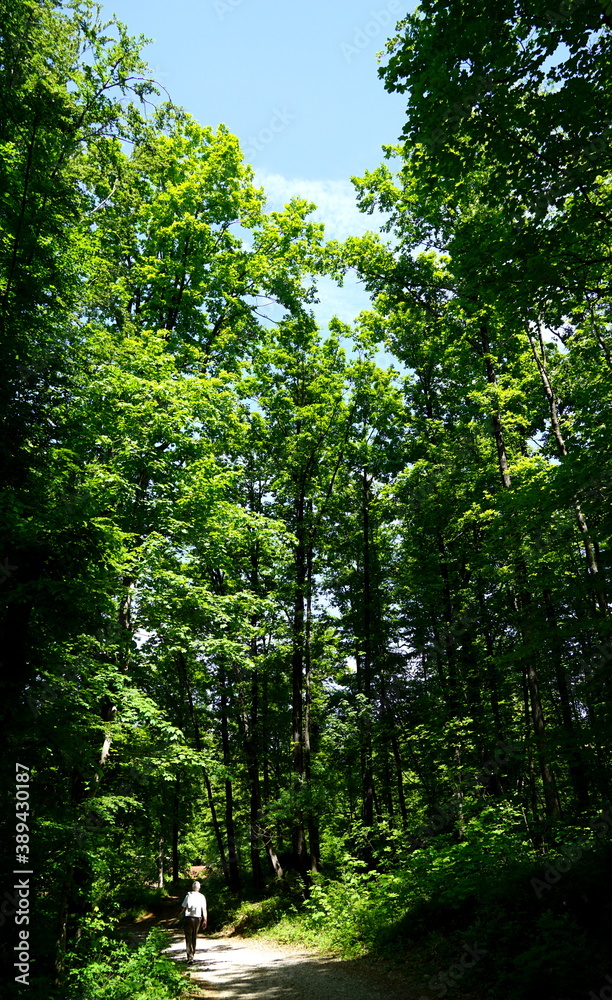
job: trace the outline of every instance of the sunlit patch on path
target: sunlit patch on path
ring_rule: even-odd
[[[187,966],[183,937],[176,936],[166,953],[176,960],[190,972],[194,984],[196,996],[213,1000],[317,1000],[411,1000],[412,994],[390,992],[388,985],[380,984],[380,990],[369,980],[347,970],[348,963],[298,950],[283,949],[257,942],[232,939],[199,938],[194,964]]]

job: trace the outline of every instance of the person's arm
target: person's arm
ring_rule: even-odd
[[[203,913],[201,919],[200,925],[201,929],[205,929],[207,925],[207,909],[206,900],[203,896]]]

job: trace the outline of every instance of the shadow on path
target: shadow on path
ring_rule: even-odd
[[[221,938],[199,938],[194,964],[187,966],[183,935],[175,931],[172,943],[165,952],[189,971],[194,985],[192,996],[217,1000],[418,1000],[418,992],[397,988],[382,976],[359,967],[359,962],[343,961],[299,950],[292,950],[253,940]]]

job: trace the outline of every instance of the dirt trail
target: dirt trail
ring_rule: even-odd
[[[251,939],[208,937],[199,937],[194,964],[188,967],[193,983],[193,997],[209,1000],[418,1000],[419,993],[401,989],[371,970],[356,969],[357,963],[347,962],[299,949],[290,949]],[[166,953],[184,966],[186,955],[183,935],[174,931],[172,943]]]
[[[420,1000],[426,993],[426,1000],[433,1000],[433,995],[426,990],[392,979],[366,959],[344,961],[296,947],[283,947],[254,938],[228,937],[206,932],[199,936],[194,964],[187,966],[183,932],[177,926],[177,914],[180,904],[178,897],[164,899],[155,911],[124,929],[134,941],[141,941],[152,926],[167,928],[172,939],[166,953],[191,975],[192,989],[184,1000],[196,1000]]]

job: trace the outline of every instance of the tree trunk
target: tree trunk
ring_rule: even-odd
[[[74,876],[74,867],[71,865],[61,889],[58,913],[58,920],[55,953],[55,985],[57,986],[62,984],[64,976],[65,956],[67,945],[67,929],[71,895]]]
[[[297,539],[294,560],[295,584],[294,609],[292,627],[292,717],[293,751],[292,773],[294,801],[292,825],[292,840],[293,864],[296,870],[306,876],[309,867],[304,830],[303,809],[304,753],[303,712],[304,662],[304,611],[306,576],[305,517],[305,495],[300,491],[295,506],[295,532]]]
[[[373,703],[372,694],[373,647],[372,634],[372,590],[370,536],[370,511],[369,482],[365,466],[362,471],[362,513],[363,577],[363,642],[362,673],[363,691],[367,713],[362,730],[362,776],[363,802],[362,813],[364,825],[371,828],[374,821],[374,780],[373,769],[372,724]]]
[[[396,778],[399,808],[402,821],[403,828],[406,829],[408,824],[408,820],[405,796],[403,785],[403,771],[399,744],[394,718],[391,721],[391,744],[396,771]]]
[[[490,413],[498,457],[498,465],[503,486],[506,489],[510,488],[511,482],[501,419],[500,419],[499,411],[495,410]],[[493,362],[487,327],[483,325],[481,329],[481,344],[482,356],[484,360],[487,380],[489,384],[493,386],[497,385],[497,379]]]
[[[264,820],[264,815],[259,772],[259,758],[257,737],[259,681],[257,671],[253,671],[251,688],[251,716],[249,720],[243,692],[242,679],[239,675],[238,691],[241,702],[240,724],[249,778],[250,794],[250,843],[251,863],[254,885],[257,890],[263,888],[263,876],[258,845],[260,838],[268,856],[272,870],[278,879],[283,877],[283,870],[275,849],[271,832]],[[257,642],[254,638],[251,643],[251,650],[253,661],[257,654]]]
[[[179,882],[179,853],[178,849],[179,833],[180,778],[176,777],[174,785],[173,794],[172,837],[172,880],[175,887]]]
[[[560,702],[562,722],[567,735],[568,745],[568,765],[576,799],[581,808],[586,809],[589,805],[589,798],[588,781],[581,747],[578,744],[571,703],[571,698],[567,676],[563,666],[561,644],[555,611],[550,591],[544,589],[545,612],[552,632],[552,656]]]
[[[203,767],[203,778],[213,826],[217,843],[222,869],[226,883],[230,886],[230,874],[221,830],[216,811],[211,784],[205,767]],[[201,752],[202,746],[199,728],[196,715],[186,663],[183,653],[179,651],[178,660],[185,682],[191,719],[194,731],[194,740],[197,751]]]
[[[444,641],[440,644],[443,648],[448,670],[447,689],[447,702],[449,717],[458,719],[462,714],[462,699],[457,660],[456,641],[454,630],[454,620],[451,587],[448,569],[448,557],[445,543],[442,535],[437,535],[436,541],[439,553],[439,570],[442,582],[442,605],[445,623]]]
[[[312,541],[310,537],[307,552],[307,585],[305,635],[305,694],[304,717],[304,777],[307,796],[307,818],[310,864],[310,869],[318,872],[320,860],[320,845],[318,821],[313,805],[312,797],[311,720],[311,641],[313,552]]]
[[[545,723],[539,687],[539,680],[533,654],[534,642],[523,639],[524,643],[527,647],[526,666],[526,676],[530,702],[532,723],[536,744],[538,760],[543,787],[547,816],[552,819],[559,819],[561,815],[561,808],[553,772],[549,762],[546,742]],[[525,612],[524,626],[526,637],[531,635],[530,626],[527,621],[530,601],[529,595],[523,594],[523,605]]]
[[[262,818],[262,808],[259,778],[259,765],[257,739],[258,711],[258,694],[259,686],[257,670],[253,670],[251,689],[251,716],[249,720],[243,704],[243,736],[250,786],[250,854],[253,883],[257,892],[261,891],[264,882],[259,850],[259,828]],[[257,642],[254,638],[251,643],[251,654],[254,662],[257,656]],[[242,686],[238,686],[242,696]]]
[[[236,842],[233,809],[233,791],[232,782],[229,776],[230,761],[230,747],[228,721],[227,681],[225,667],[221,665],[220,670],[221,706],[221,729],[223,758],[226,775],[225,782],[225,824],[228,847],[229,877],[229,888],[236,893],[240,890],[240,878]]]
[[[405,827],[405,806],[401,768],[397,768],[399,750],[395,728],[395,718],[387,696],[386,676],[384,668],[380,668],[380,691],[382,747],[383,758],[384,795],[389,815],[393,820],[395,813],[395,807],[393,794],[392,761],[395,768],[395,783],[398,790],[398,801],[403,824]]]
[[[529,803],[532,817],[535,823],[539,823],[539,812],[537,796],[537,792],[531,747],[528,744],[527,751],[527,783],[529,794]],[[531,729],[531,720],[530,701],[526,670],[524,666],[521,674],[523,701],[523,709],[525,732],[527,740],[529,740]]]
[[[158,841],[157,862],[157,884],[160,889],[164,887],[164,838],[161,834]]]
[[[548,374],[546,363],[546,357],[541,323],[538,323],[539,352],[529,328],[526,329],[533,356],[536,362],[549,408],[552,429],[557,445],[559,457],[561,461],[567,458],[568,452],[561,428],[556,399]],[[577,500],[574,505],[576,521],[583,541],[588,574],[594,579],[594,591],[598,608],[603,617],[608,615],[608,605],[597,557],[597,545],[591,539],[586,519]]]
[[[537,645],[531,637],[531,626],[529,620],[531,597],[526,587],[527,573],[524,562],[519,556],[519,575],[520,581],[524,656],[525,662],[524,666],[531,707],[531,716],[536,743],[548,818],[558,819],[561,813],[560,804],[553,772],[549,762],[546,743],[544,714],[540,695],[539,680],[534,657]],[[498,456],[499,469],[504,489],[511,489],[511,483],[501,421],[496,410],[493,414],[493,423]],[[498,384],[492,357],[487,328],[481,326],[481,344],[488,382],[494,387]],[[520,537],[516,548],[520,550]]]
[[[500,710],[499,688],[495,657],[495,645],[487,619],[482,580],[479,576],[477,585],[478,601],[481,612],[481,627],[485,642],[487,654],[487,674],[491,711],[494,722],[496,740],[501,740],[504,736]]]

